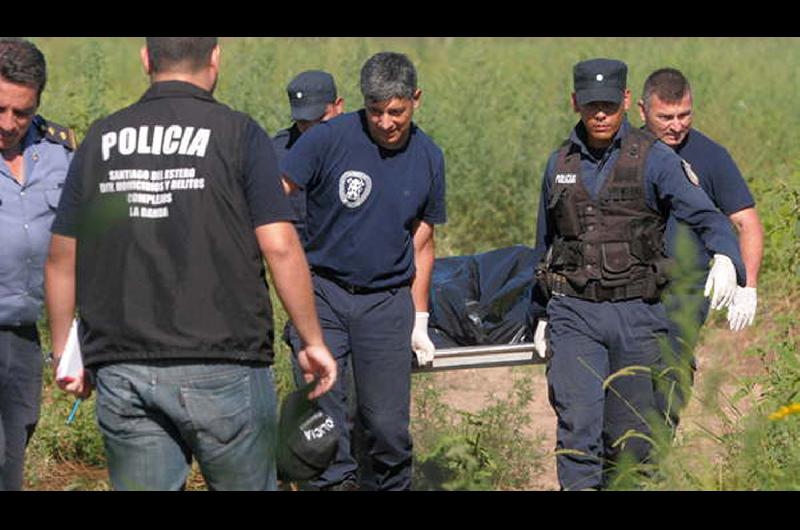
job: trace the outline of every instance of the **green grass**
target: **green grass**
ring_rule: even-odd
[[[577,121],[569,100],[572,65],[579,60],[600,56],[620,58],[629,64],[629,85],[636,101],[644,79],[654,69],[670,65],[684,70],[693,85],[696,126],[731,151],[756,197],[766,232],[766,247],[759,293],[763,310],[756,319],[756,350],[767,358],[781,359],[782,373],[793,373],[790,359],[796,359],[796,339],[790,322],[768,312],[772,306],[796,314],[800,306],[793,299],[786,303],[786,292],[798,292],[800,273],[800,144],[794,136],[800,125],[800,40],[793,38],[714,38],[222,38],[222,72],[216,96],[223,102],[252,114],[271,134],[289,124],[289,108],[284,88],[289,79],[302,69],[319,68],[333,72],[348,111],[360,108],[358,78],[361,65],[372,53],[388,49],[407,53],[417,66],[424,100],[414,119],[440,145],[446,154],[449,222],[436,230],[438,256],[471,254],[515,244],[533,245],[541,176],[548,157]],[[35,38],[49,60],[49,79],[40,110],[47,118],[75,129],[80,140],[94,119],[136,101],[148,85],[137,57],[143,38]],[[731,432],[743,434],[739,442],[723,437],[714,442],[724,455],[709,479],[692,457],[673,450],[664,469],[691,469],[679,480],[661,482],[677,488],[774,488],[795,486],[795,451],[799,417],[791,417],[779,424],[762,421],[767,409],[791,398],[794,383],[772,372],[767,379],[763,408],[731,423]],[[54,390],[49,379],[44,392],[43,418],[30,450],[34,459],[52,458],[102,465],[102,453],[92,421],[93,402],[84,403],[74,426],[62,425],[71,401]],[[488,440],[475,422],[505,414],[487,405],[486,417],[463,416],[454,411],[443,417],[439,438],[426,440],[421,457],[441,460],[454,447],[481,449]],[[464,457],[452,487],[509,488],[520,483],[510,475],[486,474],[487,462]],[[282,396],[292,387],[287,350],[280,338],[285,315],[276,302],[277,387]],[[641,124],[635,105],[628,114],[635,127]],[[510,464],[524,467],[523,457],[510,456]],[[462,471],[470,466],[476,473],[471,480]],[[419,392],[425,384],[414,379]]]

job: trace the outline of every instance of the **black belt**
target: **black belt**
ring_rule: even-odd
[[[602,286],[598,281],[588,281],[584,288],[579,290],[574,288],[567,280],[562,277],[563,281],[555,281],[551,287],[553,294],[570,296],[587,300],[600,302],[607,301],[613,302],[640,298],[644,297],[646,282],[641,280],[632,282],[628,284],[616,287],[608,287]]]
[[[313,275],[318,276],[334,283],[346,291],[351,294],[369,294],[391,290],[409,285],[409,281],[395,286],[373,288],[375,287],[364,287],[351,284],[340,279],[331,274],[317,270],[312,270]]]
[[[36,324],[23,324],[15,326],[7,325],[0,325],[0,332],[10,332],[14,333],[19,336],[29,339],[34,340],[38,337],[38,329]]]

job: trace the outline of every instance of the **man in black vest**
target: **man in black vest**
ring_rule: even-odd
[[[275,490],[276,399],[270,367],[273,361],[273,324],[262,256],[267,260],[278,294],[302,337],[300,363],[307,381],[320,379],[309,397],[315,398],[330,389],[336,378],[336,364],[323,341],[314,303],[308,267],[294,227],[292,210],[282,190],[274,152],[266,132],[251,118],[213,100],[220,60],[217,38],[149,38],[140,55],[152,85],[138,102],[92,124],[69,170],[55,223],[46,269],[46,293],[56,364],[65,345],[76,302],[80,313],[80,338],[84,365],[96,377],[97,419],[104,440],[111,483],[118,490],[176,490],[183,487],[194,456],[210,489],[241,490]],[[61,387],[82,397],[90,393],[93,383],[84,377]]]
[[[627,66],[616,60],[596,59],[578,63],[574,69],[573,108],[581,116],[568,141],[550,157],[544,176],[538,217],[537,244],[548,250],[539,268],[540,285],[547,287],[546,318],[540,306],[535,341],[542,357],[547,346],[551,349],[547,372],[550,401],[557,415],[557,467],[561,489],[598,489],[610,486],[611,469],[624,456],[638,463],[646,459],[651,448],[645,438],[652,433],[647,421],[655,415],[653,384],[648,370],[660,357],[659,339],[666,334],[666,314],[658,298],[667,281],[668,262],[663,247],[663,231],[670,212],[691,226],[714,256],[705,294],[713,294],[710,307],[718,309],[729,305],[738,281],[744,285],[745,275],[736,239],[727,223],[700,188],[691,183],[675,153],[648,133],[632,128],[624,116],[630,105],[630,91],[626,88]]]

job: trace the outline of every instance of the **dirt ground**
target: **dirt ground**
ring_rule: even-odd
[[[682,416],[682,420],[676,436],[677,441],[691,440],[700,450],[713,451],[712,445],[701,441],[704,437],[696,436],[700,431],[722,432],[727,422],[722,418],[734,418],[744,415],[752,402],[758,395],[760,389],[755,387],[732,407],[726,398],[730,398],[740,389],[745,378],[759,374],[764,370],[761,360],[755,357],[726,353],[745,350],[755,339],[755,332],[751,327],[739,333],[732,333],[725,327],[723,322],[707,323],[700,346],[696,349],[697,367],[693,396]],[[443,391],[442,400],[456,409],[473,413],[485,407],[490,394],[502,395],[512,389],[514,371],[525,370],[527,376],[533,378],[534,397],[529,406],[528,412],[533,421],[528,433],[532,438],[541,440],[541,452],[547,455],[544,471],[540,476],[532,477],[527,490],[558,490],[558,485],[554,455],[556,418],[547,398],[547,389],[544,366],[527,366],[456,370],[434,374],[437,383]],[[707,395],[711,390],[711,385],[720,391],[713,398],[720,400],[715,414],[710,414]]]

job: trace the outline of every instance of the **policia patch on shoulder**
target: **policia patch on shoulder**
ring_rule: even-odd
[[[681,162],[685,173],[689,181],[696,187],[700,187],[700,183],[699,178],[693,170],[690,165],[687,161],[682,159]]]
[[[75,134],[73,130],[69,128],[44,119],[42,119],[36,124],[46,140],[54,143],[61,144],[73,152],[77,147],[77,142]]]

